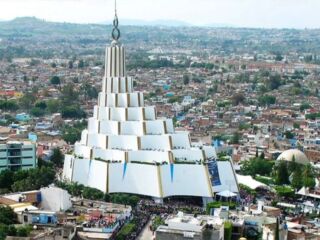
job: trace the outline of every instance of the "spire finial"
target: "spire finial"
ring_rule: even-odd
[[[120,30],[118,28],[119,23],[117,13],[117,0],[115,0],[115,17],[113,21],[113,24],[112,37],[115,42],[119,42],[118,41],[121,35]]]

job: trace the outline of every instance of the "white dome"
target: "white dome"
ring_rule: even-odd
[[[296,162],[297,163],[305,165],[309,164],[310,162],[305,154],[301,151],[297,149],[290,149],[285,151],[281,154],[279,156],[277,159],[278,160],[287,161],[291,162],[293,159],[294,158]]]

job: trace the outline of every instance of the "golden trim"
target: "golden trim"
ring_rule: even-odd
[[[173,145],[172,136],[169,136],[169,137],[170,150],[174,149],[173,148]]]
[[[143,134],[146,135],[147,135],[147,133],[146,122],[143,122]]]
[[[167,125],[166,121],[164,119],[163,124],[165,134],[168,134]]]
[[[161,170],[160,166],[156,166],[157,168],[158,186],[159,184],[159,194],[162,199],[163,197],[164,196],[162,183]]]

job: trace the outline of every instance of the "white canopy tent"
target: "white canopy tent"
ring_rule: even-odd
[[[242,184],[248,187],[253,190],[259,188],[267,188],[269,187],[265,184],[258,181],[257,181],[250,176],[245,176],[237,174],[237,179],[239,184]]]
[[[222,197],[228,198],[235,197],[238,195],[228,190],[223,190],[225,191],[222,191],[216,194],[217,195],[221,196]]]

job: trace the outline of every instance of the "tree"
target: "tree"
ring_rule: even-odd
[[[32,107],[36,100],[36,98],[32,93],[28,92],[24,94],[24,96],[19,99],[19,103],[23,110],[24,109],[30,109]]]
[[[188,85],[190,81],[190,79],[189,75],[183,75],[183,81],[184,85]]]
[[[232,99],[233,105],[235,106],[239,105],[239,104],[244,102],[245,101],[245,97],[242,93],[238,93],[234,95],[233,94]]]
[[[54,76],[50,79],[50,83],[53,85],[60,85],[61,83],[61,81],[59,77],[58,76]]]
[[[289,175],[286,162],[284,161],[280,161],[278,164],[276,172],[276,182],[278,185],[289,184]]]
[[[291,186],[295,189],[299,189],[303,186],[303,182],[301,168],[299,167],[293,172],[292,177]]]
[[[35,107],[39,108],[43,110],[45,110],[47,107],[47,105],[45,101],[39,101],[35,103]]]
[[[0,172],[0,189],[10,189],[10,187],[13,183],[13,175],[14,175],[12,171],[7,169],[6,169]]]
[[[68,68],[71,69],[73,68],[73,61],[69,61],[68,64]]]
[[[51,99],[49,100],[48,100],[46,104],[47,104],[47,109],[49,113],[56,113],[60,111],[61,104],[59,100],[55,99]]]
[[[63,106],[61,112],[62,118],[66,118],[81,119],[86,117],[86,113],[79,107],[81,106],[76,105],[72,105],[70,106]]]
[[[281,76],[278,74],[274,74],[269,76],[269,80],[267,81],[266,85],[269,90],[273,90],[278,89],[281,85],[282,84],[281,81]]]
[[[83,192],[83,194],[82,192],[84,198],[86,199],[95,200],[103,200],[104,198],[104,193],[101,191],[97,189],[86,187],[84,187]]]
[[[67,106],[72,105],[76,103],[78,103],[79,96],[79,92],[75,90],[75,88],[74,84],[69,83],[62,88],[61,93],[61,102],[63,106]]]
[[[15,224],[16,222],[17,217],[13,210],[9,207],[0,206],[0,224],[4,224],[7,225]]]
[[[256,175],[269,176],[271,175],[274,164],[274,162],[265,159],[257,158],[253,158],[249,160],[242,163],[241,168],[241,173],[245,175],[255,176]]]
[[[259,104],[262,106],[271,105],[276,103],[276,97],[269,95],[262,95],[264,96],[260,96],[258,99]]]
[[[45,110],[42,109],[37,107],[33,107],[31,110],[31,114],[36,117],[40,117],[45,115]]]
[[[279,53],[277,53],[275,59],[277,61],[282,61],[283,60],[283,56]]]
[[[81,59],[78,64],[78,68],[84,68],[85,65],[84,60]]]
[[[240,138],[241,137],[239,133],[237,132],[236,131],[233,135],[232,140],[231,138],[231,143],[234,144],[239,144]]]
[[[292,132],[288,131],[287,130],[284,134],[287,139],[293,139],[295,136]]]
[[[312,188],[314,187],[316,183],[315,180],[315,174],[313,169],[311,165],[309,164],[305,166],[302,172],[303,184],[303,186],[307,187]]]
[[[64,156],[60,150],[61,149],[55,148],[53,151],[53,153],[50,159],[53,164],[58,167],[62,167],[63,165]]]

